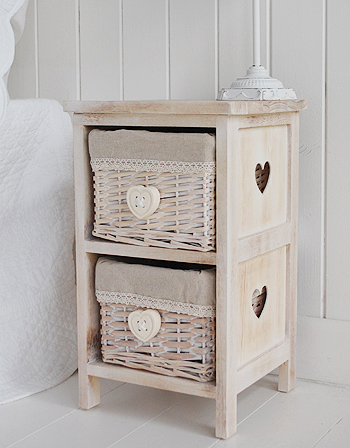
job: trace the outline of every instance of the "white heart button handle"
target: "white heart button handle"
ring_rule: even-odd
[[[161,325],[161,316],[157,310],[148,309],[146,310],[137,310],[130,313],[128,317],[128,324],[131,331],[135,337],[143,342],[146,342],[152,339],[159,332]]]
[[[156,187],[152,186],[144,187],[146,186],[132,186],[128,189],[126,198],[129,209],[138,219],[142,219],[150,217],[157,209],[159,205],[160,201],[160,192]]]

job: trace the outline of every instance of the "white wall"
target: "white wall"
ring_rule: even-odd
[[[251,2],[245,0],[31,0],[24,35],[18,46],[15,63],[9,81],[11,97],[50,97],[61,101],[65,99],[101,100],[164,99],[214,99],[220,88],[229,86],[236,77],[244,75],[252,60],[251,17]],[[307,369],[308,350],[316,332],[324,337],[320,342],[332,357],[335,333],[340,339],[350,328],[350,311],[348,295],[350,288],[350,239],[347,234],[350,215],[350,192],[347,172],[350,161],[348,146],[350,127],[347,122],[346,105],[350,96],[350,90],[345,88],[350,68],[349,52],[350,36],[347,19],[350,13],[350,3],[346,0],[271,0],[271,7],[265,8],[267,0],[262,0],[263,20],[263,63],[288,87],[293,87],[300,98],[306,98],[309,103],[308,111],[301,113],[300,161],[299,292],[299,313],[304,316],[299,347],[303,376],[318,378],[316,373]],[[350,383],[349,376],[334,376],[330,369],[328,381],[336,377],[338,382]],[[350,368],[344,353],[344,369]]]

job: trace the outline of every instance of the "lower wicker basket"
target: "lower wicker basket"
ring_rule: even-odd
[[[102,358],[104,362],[122,365],[127,367],[146,370],[155,373],[171,376],[181,377],[198,381],[205,382],[213,380],[215,375],[215,317],[200,317],[158,310],[161,316],[161,327],[159,332],[154,338],[147,342],[142,342],[133,335],[128,326],[128,317],[130,313],[141,308],[131,305],[125,305],[118,303],[103,303],[103,299],[99,299],[101,306],[101,320]]]

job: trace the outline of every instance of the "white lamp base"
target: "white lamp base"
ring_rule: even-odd
[[[230,88],[223,88],[218,95],[218,100],[277,100],[296,99],[297,97],[293,89],[286,89],[280,81],[269,76],[265,68],[261,66],[252,66],[247,72],[246,76],[242,78],[238,78],[235,82],[233,82]]]

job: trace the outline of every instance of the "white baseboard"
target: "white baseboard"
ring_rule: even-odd
[[[298,332],[297,355],[297,377],[300,378],[335,384],[350,386],[350,321],[343,321],[302,316],[298,316]]]

